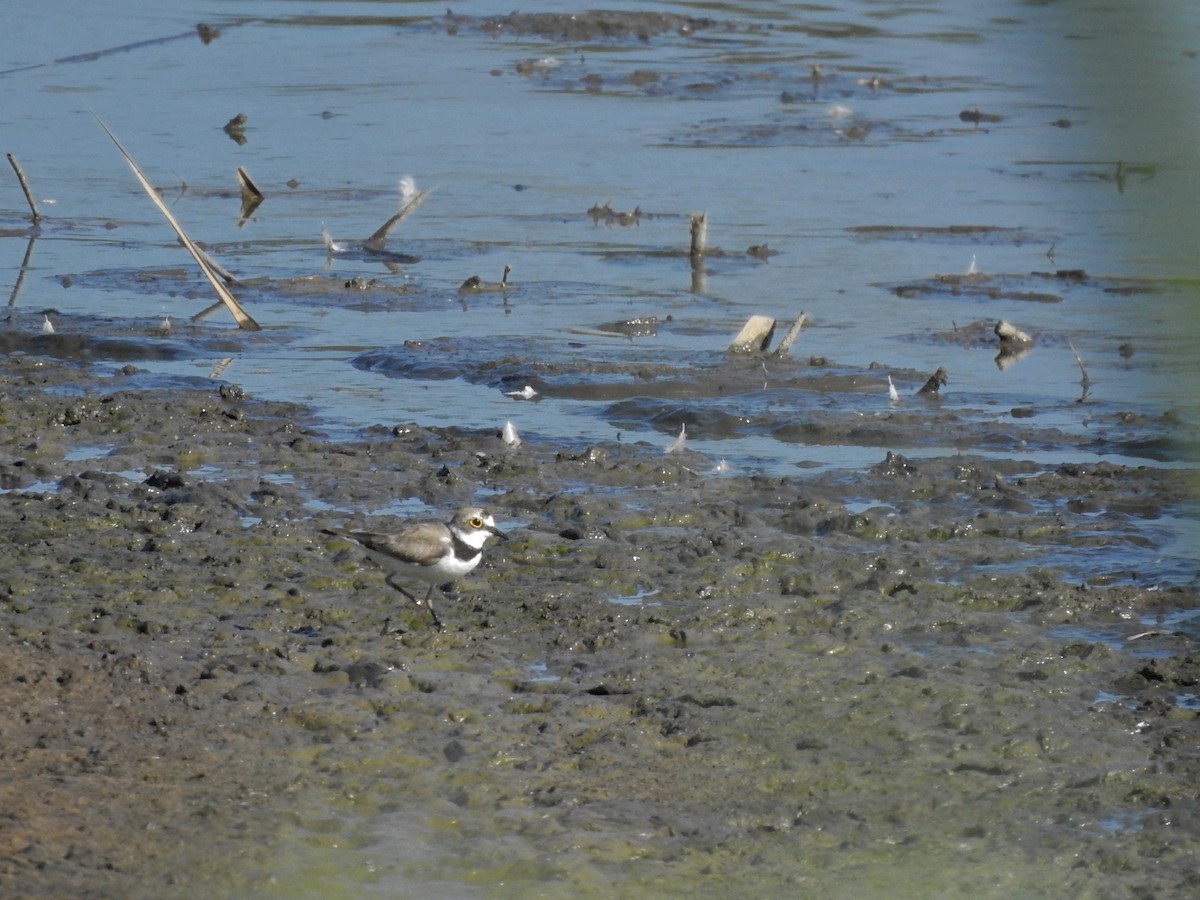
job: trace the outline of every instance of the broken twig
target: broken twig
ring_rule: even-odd
[[[370,251],[382,251],[390,231],[406,217],[420,206],[428,196],[436,190],[438,186],[422,191],[417,191],[414,180],[409,176],[405,176],[400,183],[402,208],[390,218],[365,241],[363,246]]]
[[[792,345],[799,336],[802,329],[806,321],[806,313],[802,311],[790,327],[772,354],[776,357],[780,358],[788,354]]]
[[[1083,361],[1070,340],[1068,340],[1068,345],[1081,372],[1081,380],[1082,394],[1076,402],[1083,403],[1090,392],[1091,381],[1086,369]]]
[[[31,211],[33,223],[36,225],[40,222],[41,216],[38,210],[21,167],[12,153],[8,153],[7,157],[15,173]]]
[[[459,293],[506,292],[513,286],[507,280],[512,270],[511,265],[505,264],[501,281],[497,282],[484,281],[477,275],[470,276],[459,287]]]

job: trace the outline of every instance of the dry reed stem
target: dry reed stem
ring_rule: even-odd
[[[13,168],[28,204],[31,210],[33,223],[36,225],[40,222],[41,216],[38,210],[21,167],[12,153],[8,153],[7,158]]]
[[[1083,403],[1090,392],[1091,381],[1082,359],[1076,350],[1072,342],[1068,340],[1068,345],[1081,372],[1081,383],[1082,392],[1080,397],[1076,402]]]
[[[245,202],[247,195],[260,202],[266,197],[252,180],[248,174],[244,167],[238,166],[236,172],[240,188]]]
[[[148,195],[167,220],[183,245],[193,257],[221,300],[231,312],[240,328],[244,330],[260,330],[260,326],[241,306],[231,292],[220,279],[220,270],[190,238],[162,200],[155,188],[109,128],[95,112],[89,109],[93,116],[121,153]]]
[[[417,193],[394,215],[390,218],[365,241],[363,246],[368,250],[377,252],[382,251],[390,231],[406,217],[417,209],[425,199],[437,189],[437,186]]]

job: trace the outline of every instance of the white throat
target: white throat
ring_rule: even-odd
[[[476,550],[481,550],[487,540],[491,536],[491,532],[485,529],[472,530],[468,532],[457,528],[453,528],[456,537],[466,545]],[[483,520],[488,527],[494,527],[494,518],[490,516]]]

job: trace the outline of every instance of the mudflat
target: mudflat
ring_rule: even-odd
[[[75,360],[14,353],[0,363],[0,518],[7,539],[0,566],[0,890],[8,897],[328,896],[438,891],[440,896],[933,896],[1187,896],[1200,889],[1198,654],[1177,618],[1198,605],[1194,590],[1103,562],[1154,540],[1149,524],[1180,506],[1195,487],[1186,471],[1101,463],[1040,466],[968,455],[916,460],[889,453],[865,471],[775,476],[719,471],[702,454],[620,441],[578,447],[529,438],[511,447],[494,431],[378,422],[353,440],[330,440],[304,407],[249,398],[237,385],[206,379],[155,384],[132,364],[109,376]],[[438,609],[448,631],[440,633],[356,549],[319,531],[333,524],[386,529],[399,518],[371,513],[403,504],[439,512],[479,501],[510,535]],[[1097,556],[1090,574],[1038,562],[1047,552]]]

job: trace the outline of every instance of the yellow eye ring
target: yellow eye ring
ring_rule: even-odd
[[[477,529],[484,527],[484,520],[477,516],[476,517],[472,517],[469,521],[470,526]]]

